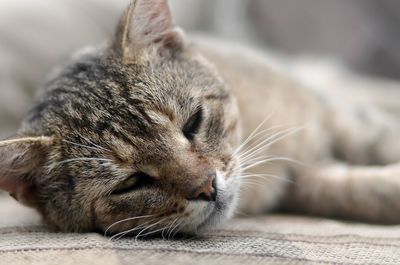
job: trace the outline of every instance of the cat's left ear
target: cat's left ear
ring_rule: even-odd
[[[119,23],[116,36],[113,47],[120,53],[124,61],[128,63],[139,59],[149,48],[174,53],[181,51],[185,46],[184,36],[182,31],[174,25],[172,17],[167,0],[133,0],[122,17]]]
[[[28,206],[35,207],[36,201],[36,195],[35,178],[39,176],[42,172],[46,163],[49,149],[53,142],[53,139],[49,137],[22,137],[15,139],[0,141],[0,189],[4,190],[20,202]]]

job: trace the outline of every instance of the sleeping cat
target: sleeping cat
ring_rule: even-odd
[[[400,210],[397,200],[400,190],[400,166],[393,163],[400,161],[399,119],[374,107],[356,104],[352,100],[312,87],[304,86],[264,60],[262,55],[210,40],[198,39],[188,41],[180,30],[174,26],[166,0],[136,0],[130,4],[120,22],[113,42],[80,53],[70,64],[59,70],[47,84],[40,99],[14,138],[0,142],[0,187],[22,203],[38,210],[49,225],[61,231],[70,232],[100,231],[118,237],[130,234],[141,236],[156,234],[170,237],[177,233],[197,233],[223,223],[236,213],[257,214],[276,209],[295,212],[381,223],[400,223]]]

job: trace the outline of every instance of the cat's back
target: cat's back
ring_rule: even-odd
[[[321,106],[321,99],[315,95],[319,93],[312,88],[308,87],[299,80],[297,80],[291,69],[291,63],[288,59],[276,52],[268,50],[260,51],[253,47],[210,38],[202,36],[196,36],[192,38],[194,43],[205,57],[216,67],[218,72],[227,83],[232,90],[238,101],[245,135],[253,129],[257,127],[267,116],[271,125],[277,125],[298,126],[318,118],[319,109]]]
[[[328,58],[316,58],[312,56],[300,57],[290,57],[275,50],[264,48],[260,49],[252,45],[245,44],[235,41],[228,41],[201,35],[191,36],[192,41],[205,57],[216,66],[217,70],[232,89],[238,100],[241,112],[243,126],[248,133],[267,117],[271,116],[271,123],[275,125],[282,125],[295,126],[307,124],[314,121],[319,121],[321,114],[327,105],[347,102],[354,105],[366,105],[370,107],[378,107],[392,113],[400,113],[400,109],[396,99],[400,96],[397,83],[389,80],[368,78],[353,72],[340,63]]]

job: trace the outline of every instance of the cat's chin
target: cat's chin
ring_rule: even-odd
[[[208,217],[201,223],[197,226],[196,231],[197,234],[201,234],[210,230],[215,229],[222,225],[231,218],[233,214],[229,212],[233,212],[233,210],[231,211],[228,209],[220,208],[217,204],[214,209]]]

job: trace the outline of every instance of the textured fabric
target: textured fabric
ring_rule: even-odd
[[[209,233],[202,238],[166,241],[161,239],[141,240],[136,241],[132,238],[111,241],[99,234],[70,234],[52,233],[41,226],[38,216],[31,211],[19,206],[8,198],[0,196],[0,264],[57,264],[61,265],[68,264],[74,265],[79,264],[113,265],[126,264],[211,264],[226,265],[247,264],[400,264],[400,226],[388,227],[346,223],[323,219],[276,215],[250,218],[236,219],[221,229]]]

